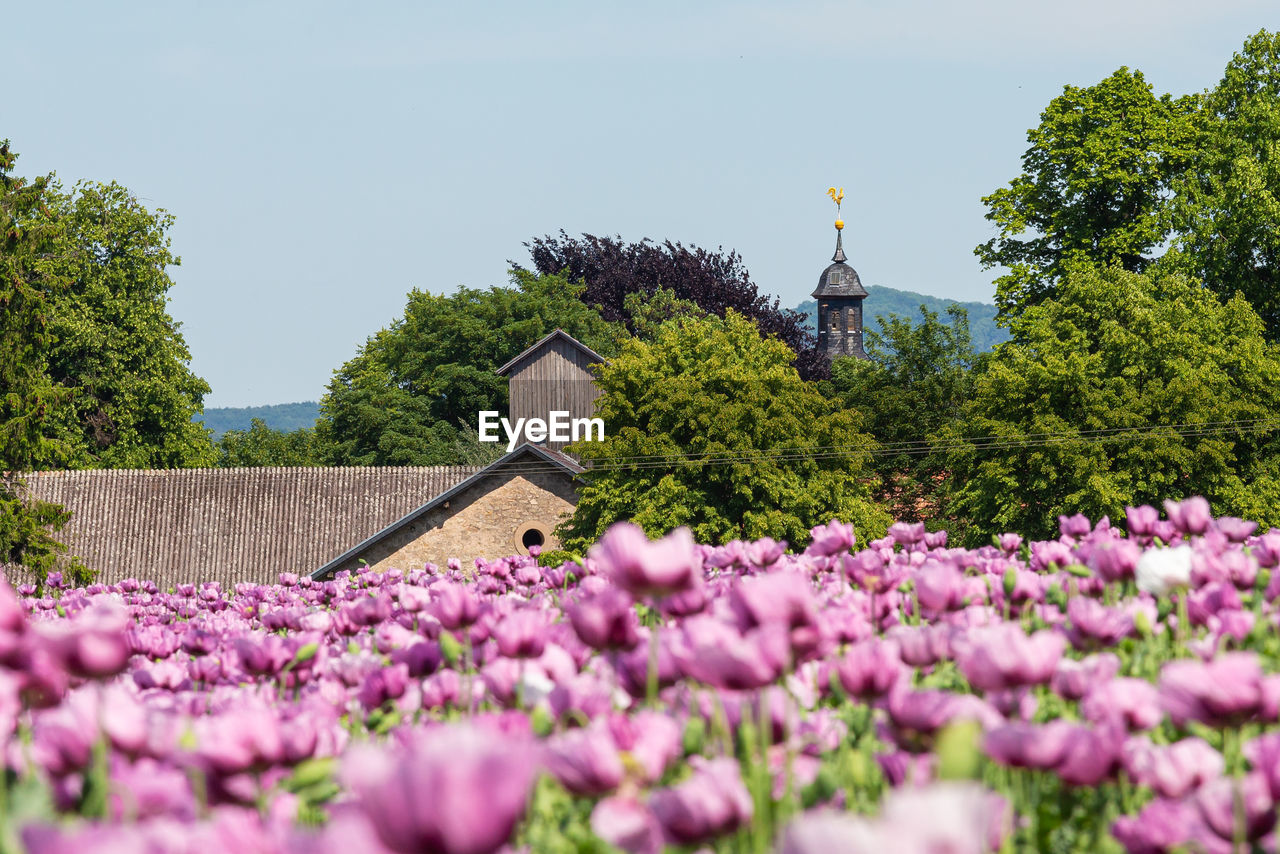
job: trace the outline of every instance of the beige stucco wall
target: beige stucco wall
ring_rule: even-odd
[[[450,557],[460,558],[467,567],[475,557],[492,558],[528,553],[521,545],[521,536],[529,526],[539,527],[546,539],[543,549],[559,548],[553,530],[573,509],[578,498],[572,477],[564,472],[519,474],[499,471],[452,498],[447,505],[436,507],[419,519],[353,558],[344,568],[354,568],[364,561],[377,570],[396,568],[407,570],[421,568],[426,562],[442,567]]]

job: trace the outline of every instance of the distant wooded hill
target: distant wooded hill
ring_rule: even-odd
[[[922,304],[930,310],[938,313],[943,321],[947,320],[945,313],[948,306],[958,301],[880,286],[864,286],[869,295],[864,302],[864,312],[867,331],[880,331],[879,317],[883,315],[896,314],[907,317],[917,324],[920,320],[919,308]],[[958,302],[967,311],[973,347],[976,352],[982,352],[1009,338],[1008,332],[995,325],[996,307],[992,304],[977,302]],[[806,315],[808,328],[812,330],[815,324],[816,304],[815,300],[808,300],[799,304],[795,309]]]
[[[315,400],[293,403],[246,407],[207,408],[202,416],[194,416],[192,420],[201,421],[214,432],[215,441],[226,430],[250,430],[252,418],[261,419],[269,428],[289,432],[305,427],[313,428],[319,413],[319,405]]]

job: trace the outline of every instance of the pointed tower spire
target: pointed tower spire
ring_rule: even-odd
[[[834,186],[828,189],[828,194],[837,206],[837,217],[834,224],[837,231],[837,241],[835,253],[832,258],[833,262],[842,263],[847,261],[842,244],[842,231],[844,223],[841,217],[841,208],[844,195],[844,191],[842,187],[837,190]]]

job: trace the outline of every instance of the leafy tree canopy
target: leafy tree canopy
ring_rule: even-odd
[[[780,307],[779,301],[759,292],[737,252],[711,251],[666,241],[660,244],[646,238],[638,243],[623,243],[620,237],[598,237],[584,233],[581,239],[571,238],[562,229],[558,237],[546,236],[528,242],[534,269],[544,275],[565,272],[571,280],[585,283],[581,297],[588,305],[597,306],[602,316],[608,321],[627,322],[625,302],[628,293],[652,294],[662,288],[672,289],[676,298],[697,304],[702,310],[722,317],[729,308],[755,321],[763,334],[776,337],[794,351],[795,366],[806,380],[829,376],[829,362],[816,348],[816,340],[806,328],[801,313]]]
[[[17,155],[10,150],[7,139],[0,141],[0,391],[0,519],[0,563],[22,564],[42,575],[55,565],[65,550],[54,536],[69,517],[60,506],[30,499],[20,474],[34,469],[38,464],[65,454],[65,448],[56,440],[53,420],[58,408],[66,404],[67,391],[57,388],[43,369],[43,357],[49,346],[50,305],[69,285],[48,262],[60,243],[60,225],[50,201],[52,190],[47,177],[26,181],[12,174]],[[73,577],[83,580],[88,573],[75,561],[68,568]]]
[[[868,331],[865,345],[870,359],[841,358],[834,361],[832,383],[846,406],[861,410],[866,416],[866,430],[882,445],[874,463],[883,483],[877,499],[891,508],[895,518],[906,521],[936,521],[945,463],[932,449],[925,438],[958,418],[970,394],[975,354],[970,340],[967,313],[963,307],[953,303],[947,310],[949,322],[941,321],[938,314],[921,304],[919,324],[897,314],[882,315],[880,331]]]
[[[322,462],[335,465],[428,465],[488,462],[497,445],[480,445],[474,435],[479,410],[504,410],[507,402],[507,379],[494,373],[502,364],[558,327],[603,355],[613,352],[621,328],[607,322],[581,300],[582,285],[570,284],[564,277],[517,270],[512,273],[514,288],[460,289],[450,296],[411,291],[404,316],[369,339],[359,353],[336,372],[321,403],[321,416],[317,423],[317,445]]]
[[[57,244],[52,247],[51,270],[69,285],[51,297],[47,345],[43,353],[45,368],[53,383],[69,391],[69,405],[58,411],[58,434],[68,447],[70,468],[168,468],[212,465],[216,457],[208,432],[191,418],[200,412],[208,384],[189,370],[190,351],[166,308],[167,292],[174,285],[166,269],[180,262],[171,252],[168,232],[174,218],[163,210],[150,211],[119,184],[81,183],[69,194],[52,185],[47,204],[59,227]],[[45,459],[41,467],[57,466],[57,460]]]
[[[1194,140],[1198,153],[1194,168],[1186,170],[1174,185],[1173,220],[1178,232],[1169,264],[1203,281],[1206,286],[1228,297],[1239,290],[1261,315],[1273,340],[1280,336],[1280,235],[1275,224],[1280,221],[1280,80],[1280,34],[1262,31],[1247,39],[1242,51],[1234,55],[1217,87],[1205,94]]]
[[[311,428],[301,428],[291,431],[275,430],[258,418],[252,418],[250,429],[243,431],[234,429],[225,431],[218,440],[218,466],[226,468],[241,467],[294,466],[320,466],[315,446],[315,431]]]
[[[860,416],[823,396],[792,367],[793,353],[776,338],[763,338],[754,323],[729,308],[723,317],[681,317],[662,323],[650,341],[634,338],[624,342],[620,353],[598,371],[602,393],[597,410],[606,427],[605,441],[577,443],[572,449],[591,464],[575,513],[560,533],[568,548],[579,548],[594,540],[615,520],[630,519],[654,536],[687,524],[701,543],[768,536],[803,544],[811,527],[837,517],[855,523],[861,538],[883,533],[889,517],[870,500],[874,477],[870,467],[870,438],[861,432]],[[654,455],[672,458],[659,466],[651,465]]]
[[[1156,96],[1140,72],[1122,68],[1092,87],[1068,87],[1042,112],[1039,126],[1028,131],[1029,149],[1023,154],[1021,174],[982,200],[989,210],[985,216],[999,228],[999,234],[974,250],[985,268],[1001,265],[1009,270],[996,280],[996,301],[1003,323],[1043,299],[1054,295],[1071,263],[1116,264],[1129,271],[1143,271],[1169,234],[1167,203],[1172,182],[1191,162],[1196,140],[1194,129],[1196,98]]]
[[[978,370],[970,397],[957,421],[943,426],[934,437],[946,450],[950,512],[968,523],[971,543],[995,532],[1013,530],[1034,537],[1054,536],[1058,514],[1081,512],[1093,518],[1122,515],[1125,506],[1201,494],[1209,498],[1216,512],[1280,524],[1280,469],[1274,420],[1280,400],[1280,352],[1265,340],[1261,320],[1245,300],[1237,296],[1225,302],[1180,276],[1162,273],[1136,274],[1117,268],[1072,267],[1063,278],[1056,298],[1027,309],[1014,323],[1014,341],[1001,346]]]

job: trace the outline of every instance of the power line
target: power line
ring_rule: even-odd
[[[831,459],[862,453],[875,457],[906,455],[921,456],[933,453],[963,450],[981,451],[1047,447],[1068,444],[1100,444],[1156,438],[1194,438],[1240,432],[1262,432],[1280,428],[1280,418],[1253,418],[1222,421],[1027,433],[1016,436],[983,436],[961,437],[944,441],[915,440],[895,443],[878,443],[869,438],[860,442],[804,448],[783,448],[754,451],[688,452],[613,457],[590,466],[593,471],[664,469],[672,470],[693,465],[730,465],[757,462],[782,462]],[[525,474],[548,473],[563,470],[554,463],[540,461],[507,465],[501,471]]]

